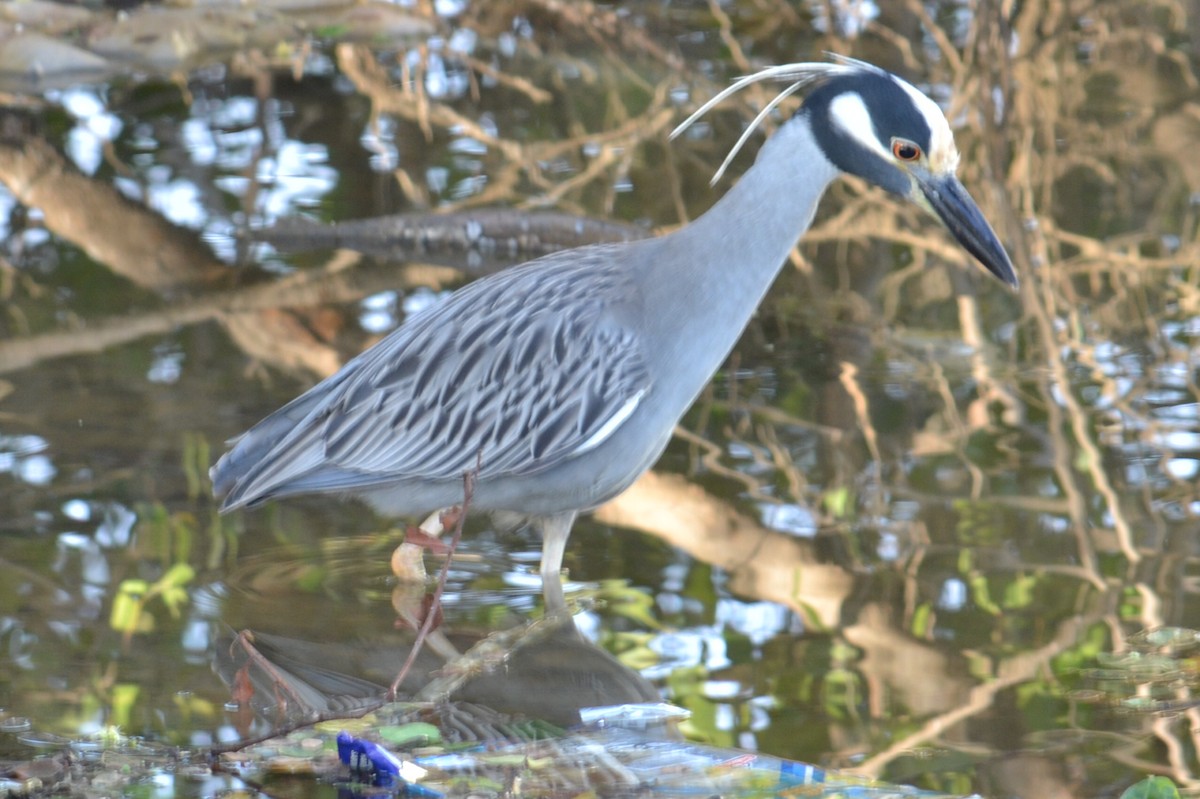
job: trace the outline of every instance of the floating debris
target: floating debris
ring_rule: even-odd
[[[465,703],[401,703],[385,706],[356,724],[357,734],[330,731],[337,723],[331,720],[222,756],[222,764],[250,782],[261,782],[265,788],[283,773],[279,765],[296,759],[301,742],[320,737],[325,744],[309,754],[314,778],[336,782],[364,780],[402,795],[432,799],[445,796],[492,796],[518,792],[529,799],[557,799],[561,797],[720,796],[724,799],[763,799],[780,796],[937,799],[941,794],[838,774],[811,765],[755,753],[670,739],[671,723],[687,715],[687,711],[665,703],[630,704],[586,709],[590,724],[570,731],[530,727],[531,722]],[[406,743],[384,742],[384,731],[392,739]],[[490,736],[472,740],[478,730]]]

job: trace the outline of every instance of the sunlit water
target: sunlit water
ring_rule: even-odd
[[[1091,679],[1099,655],[1127,648],[1127,636],[1161,625],[1198,628],[1196,539],[1200,529],[1200,254],[1195,245],[1197,102],[1188,20],[1157,18],[1133,3],[1104,3],[1074,17],[1055,4],[1023,4],[1015,20],[978,19],[957,3],[928,7],[938,35],[898,4],[815,4],[783,13],[744,3],[727,6],[733,39],[756,66],[839,51],[874,60],[912,78],[948,107],[963,153],[962,177],[1013,252],[1023,289],[1011,294],[981,274],[928,219],[852,182],[831,188],[798,268],[787,267],[732,359],[686,419],[653,478],[577,527],[566,556],[582,629],[694,712],[688,731],[700,738],[952,791],[1026,796],[1113,795],[1137,777],[1160,770],[1195,788],[1190,671],[1156,683]],[[245,627],[350,647],[397,637],[387,559],[399,535],[361,506],[313,498],[219,519],[203,476],[222,443],[471,275],[412,260],[380,265],[326,250],[295,254],[238,235],[294,216],[330,221],[436,208],[545,207],[659,228],[680,224],[720,196],[705,185],[752,112],[735,101],[679,142],[665,139],[684,111],[741,72],[706,4],[625,6],[617,21],[626,36],[600,47],[565,20],[455,8],[424,63],[418,48],[318,47],[296,81],[283,69],[258,82],[210,68],[183,86],[155,79],[52,91],[35,111],[4,111],[24,133],[2,143],[0,410],[0,708],[46,732],[83,737],[116,725],[129,734],[202,746],[262,731],[235,718],[212,664],[219,635]],[[469,530],[447,584],[447,627],[482,633],[536,615],[538,540],[479,522]],[[412,111],[411,70],[422,66],[427,115]],[[443,48],[448,44],[504,77],[488,77]],[[306,275],[319,293],[288,293]],[[31,190],[28,173],[55,177]]]

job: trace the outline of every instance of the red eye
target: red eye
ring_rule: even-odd
[[[910,141],[896,138],[892,142],[892,153],[897,160],[909,162],[916,161],[920,159],[922,155],[921,149],[914,143]]]

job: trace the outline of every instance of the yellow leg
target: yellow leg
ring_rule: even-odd
[[[567,612],[561,574],[565,546],[577,513],[569,512],[539,519],[537,525],[543,537],[543,549],[540,569],[543,585],[543,593],[547,615]]]

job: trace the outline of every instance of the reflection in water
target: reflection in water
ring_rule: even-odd
[[[35,485],[45,485],[54,478],[56,471],[52,461],[45,453],[49,446],[47,441],[38,435],[0,435],[0,472],[6,473],[23,482]]]
[[[408,678],[401,684],[399,701],[447,702],[470,702],[513,716],[544,720],[561,727],[579,725],[583,708],[658,701],[660,695],[650,682],[583,637],[568,617],[544,621],[473,642],[459,635],[453,640],[471,647],[458,656],[444,657],[427,648],[420,651]],[[239,639],[227,635],[218,642],[216,666],[222,678],[237,696],[246,680],[253,686],[242,701],[253,706],[272,725],[266,729],[358,715],[385,703],[387,685],[408,656],[412,641],[402,644],[360,640],[352,644],[303,641],[265,633],[244,633]],[[245,738],[254,730],[242,729]]]
[[[377,638],[393,624],[380,552],[355,541],[356,572],[314,556],[330,541],[349,541],[378,523],[354,505],[283,507],[222,525],[204,495],[199,440],[210,448],[332,369],[409,311],[475,273],[421,255],[398,265],[346,252],[298,252],[238,238],[237,230],[295,216],[343,220],[413,211],[535,206],[668,228],[697,215],[718,195],[705,184],[755,108],[730,108],[682,143],[662,141],[687,104],[755,67],[836,50],[888,65],[951,102],[965,181],[1026,266],[1019,298],[980,291],[947,240],[860,185],[842,184],[723,371],[683,423],[657,473],[577,530],[566,561],[579,592],[606,593],[578,624],[693,712],[688,730],[713,742],[871,770],[895,779],[1001,796],[1104,796],[1149,771],[1195,786],[1190,677],[1171,681],[1180,709],[1156,717],[1128,708],[1128,696],[1151,690],[1136,674],[1078,687],[1081,671],[1145,626],[1200,627],[1196,557],[1200,320],[1196,298],[1197,84],[1189,53],[1196,20],[1135,3],[1021,3],[1004,19],[996,7],[883,3],[856,39],[840,21],[818,37],[806,12],[785,4],[731,3],[722,18],[674,4],[624,4],[618,13],[578,5],[467,4],[443,29],[427,79],[417,49],[386,53],[346,42],[314,53],[299,79],[250,59],[179,84],[155,81],[72,90],[26,112],[2,111],[0,217],[0,708],[75,737],[116,723],[129,732],[199,745],[238,735],[208,664],[222,626],[265,628],[241,617],[230,570],[280,541],[297,567],[287,591],[261,589],[264,605],[302,625],[279,634],[321,642]],[[502,553],[537,550],[537,541],[482,528],[467,533],[448,626],[484,635],[532,612],[526,593],[505,590],[499,574],[532,575]],[[158,585],[181,562],[196,570],[182,606],[144,595],[138,629],[127,638],[111,621],[123,585]],[[443,50],[466,30],[473,62]]]

